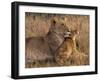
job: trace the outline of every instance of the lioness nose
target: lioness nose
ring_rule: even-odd
[[[67,31],[69,32],[64,32],[64,37],[69,37],[71,33],[72,32]]]

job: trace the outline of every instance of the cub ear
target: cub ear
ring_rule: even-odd
[[[78,34],[79,34],[79,30],[77,29],[73,31],[77,32],[75,33]]]

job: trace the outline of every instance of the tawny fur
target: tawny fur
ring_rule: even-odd
[[[63,43],[64,39],[64,32],[67,32],[68,31],[68,27],[65,26],[64,23],[60,22],[56,21],[58,20],[52,19],[51,22],[51,27],[48,34],[47,34],[45,38],[48,43],[49,44],[51,49],[54,54],[55,52],[62,43]]]
[[[78,65],[87,64],[87,61],[86,61],[88,57],[87,58],[87,54],[86,56],[85,54],[78,51],[76,45],[76,41],[75,40],[79,32],[77,30],[73,30],[69,32],[72,33],[68,36],[70,37],[66,37],[65,40],[59,48],[57,52],[55,54],[55,58],[56,62],[60,65],[62,65],[67,64],[65,63],[69,60],[75,64]]]
[[[25,58],[26,56],[26,62],[25,60],[26,64],[27,64],[39,61],[42,61],[40,62],[45,61],[49,59],[52,60],[54,59],[54,54],[57,49],[62,43],[64,41],[64,37],[63,34],[64,36],[63,32],[68,30],[67,29],[64,25],[61,24],[63,23],[58,23],[54,20],[53,19],[50,30],[49,31],[45,37],[36,37],[26,38],[26,46],[25,51],[26,49],[25,55],[26,53]]]
[[[65,63],[72,53],[73,52],[74,44],[72,40],[73,39],[67,38],[66,39],[63,43],[59,48],[58,50],[57,48],[57,52],[55,54],[55,59],[58,64],[61,65],[65,64]]]
[[[26,64],[35,62],[48,60],[51,59],[49,60],[53,60],[53,56],[48,45],[48,43],[46,43],[44,39],[42,37],[38,38],[33,37],[35,38],[30,38],[26,39],[25,53],[26,55],[25,56],[25,60]]]

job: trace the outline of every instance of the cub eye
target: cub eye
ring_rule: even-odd
[[[77,31],[77,34],[79,34],[79,31]]]

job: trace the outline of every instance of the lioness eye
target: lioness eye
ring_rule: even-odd
[[[56,22],[54,19],[53,21],[54,25]]]
[[[65,24],[62,23],[61,25],[63,26]]]

